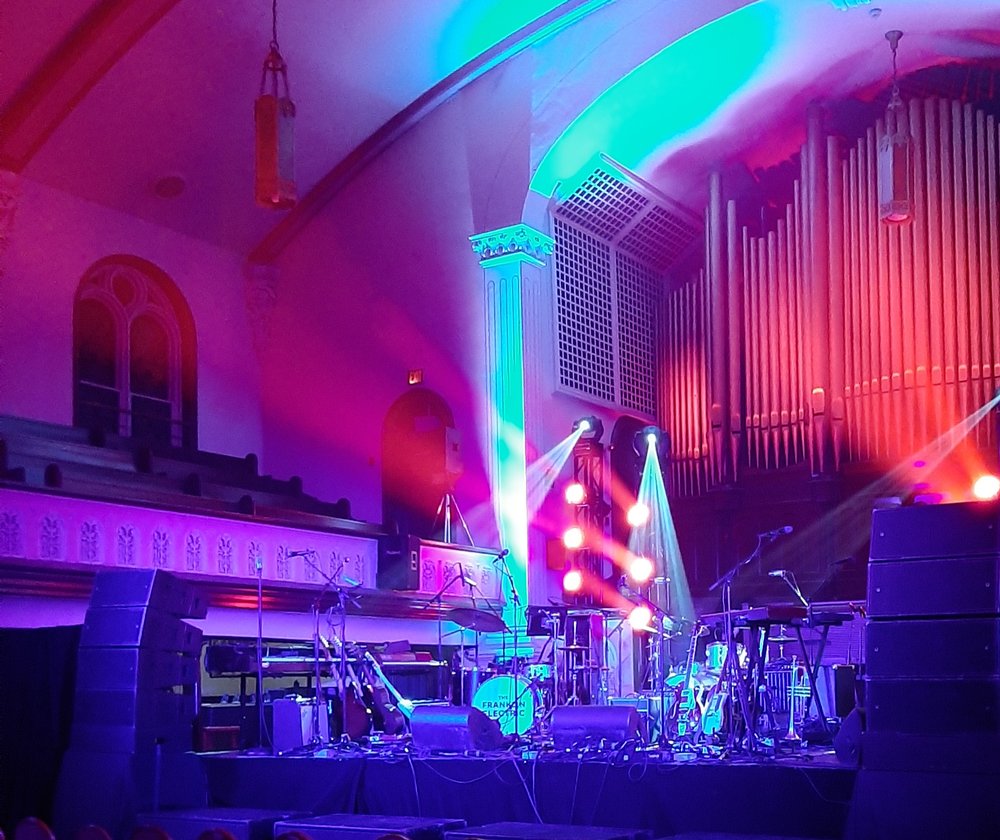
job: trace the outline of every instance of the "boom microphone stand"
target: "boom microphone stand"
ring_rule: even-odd
[[[331,612],[337,612],[339,619],[337,646],[339,658],[338,664],[339,690],[341,694],[341,741],[346,743],[349,739],[348,726],[346,624],[347,603],[354,600],[337,580],[342,569],[332,578],[311,558],[316,556],[316,552],[312,550],[302,552],[290,552],[287,556],[300,555],[326,582],[314,601],[315,624],[314,631],[314,653],[316,688],[314,696],[314,706],[312,732],[313,743],[317,745],[323,744],[320,729],[320,717],[323,706],[321,699],[322,692],[319,650],[320,641],[319,618],[321,600],[327,591],[334,591],[336,598],[335,603],[331,608]]]
[[[709,592],[721,588],[724,634],[727,647],[726,656],[720,676],[720,683],[728,676],[731,685],[736,687],[742,717],[747,735],[747,745],[751,753],[757,751],[757,742],[751,705],[747,696],[748,686],[743,676],[737,653],[737,644],[734,638],[734,630],[731,599],[731,586],[740,569],[759,557],[766,538],[772,540],[786,531],[782,530],[758,534],[756,546],[747,557],[740,561],[709,587]],[[736,728],[734,716],[730,714],[727,742],[727,749],[732,749],[736,742]]]

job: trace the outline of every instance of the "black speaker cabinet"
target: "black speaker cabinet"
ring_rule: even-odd
[[[939,505],[921,505],[882,509],[873,511],[870,556],[871,563],[891,560],[1000,554],[1000,502],[970,502]]]
[[[503,736],[498,722],[476,708],[450,705],[419,705],[414,709],[410,723],[413,743],[417,748],[430,750],[452,752],[491,751],[499,749],[503,743]]]
[[[867,727],[869,731],[935,735],[958,733],[1000,734],[1000,678],[976,679],[881,679],[869,678],[866,685],[866,701]]]
[[[149,812],[137,814],[137,826],[155,826],[164,830],[172,840],[196,840],[203,832],[215,829],[224,829],[236,840],[271,840],[275,835],[275,824],[290,817],[290,813],[246,808],[222,808],[208,807],[190,810]]]
[[[940,617],[967,615],[1000,614],[1000,553],[988,555],[883,561],[870,563],[868,569],[868,616],[873,618],[917,616]]]
[[[199,682],[199,662],[196,656],[185,656],[173,651],[128,647],[115,648],[89,647],[78,650],[77,690],[109,691],[118,690],[129,690],[136,686],[142,686],[149,689],[164,689],[176,686],[193,686]]]
[[[553,709],[551,720],[551,732],[556,749],[564,749],[595,743],[602,740],[612,743],[622,743],[629,740],[641,740],[641,720],[637,709],[631,706],[575,706],[559,706]]]
[[[274,837],[279,838],[286,833],[297,832],[313,840],[380,840],[387,836],[393,837],[400,836],[414,840],[442,840],[446,831],[463,828],[466,822],[462,819],[356,814],[329,814],[314,817],[284,820],[274,825]]]
[[[138,607],[147,606],[176,617],[202,619],[207,615],[207,599],[200,587],[182,580],[164,570],[138,569],[110,569],[100,571],[96,574],[89,605],[93,607]]]
[[[1000,675],[1000,618],[955,618],[947,619],[884,621],[869,621],[866,628],[866,672],[868,677],[913,678],[980,678]]]
[[[569,825],[503,822],[446,832],[444,840],[651,840],[653,833],[641,829],[578,825]]]
[[[201,630],[172,615],[152,608],[140,607],[91,607],[86,611],[80,644],[81,648],[104,647],[139,647],[173,652],[195,657],[200,655],[202,636]]]

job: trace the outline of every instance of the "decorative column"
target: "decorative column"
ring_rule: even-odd
[[[528,605],[528,568],[529,544],[525,439],[538,440],[541,372],[541,360],[548,356],[543,351],[540,330],[530,327],[538,321],[534,316],[544,305],[541,292],[545,289],[545,258],[553,253],[554,242],[552,238],[524,224],[518,224],[470,237],[474,252],[478,255],[484,278],[484,296],[486,323],[486,373],[488,404],[486,422],[490,478],[494,508],[503,548],[509,549],[508,562],[521,605]],[[504,612],[507,623],[523,621],[511,597]]]

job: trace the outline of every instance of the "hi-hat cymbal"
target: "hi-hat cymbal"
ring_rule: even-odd
[[[446,619],[466,628],[481,632],[510,632],[508,627],[500,616],[483,610],[472,608],[455,608],[447,612]]]
[[[767,641],[771,643],[788,643],[796,640],[795,637],[786,636],[782,635],[784,636],[768,637]]]

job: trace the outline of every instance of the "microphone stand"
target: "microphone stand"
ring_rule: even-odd
[[[319,647],[320,642],[319,623],[319,610],[321,599],[326,592],[332,589],[336,595],[336,602],[330,611],[337,610],[339,617],[338,660],[339,690],[341,694],[341,743],[349,742],[348,727],[346,624],[347,601],[357,603],[337,581],[341,570],[332,578],[320,566],[311,559],[316,553],[310,550],[303,558],[326,582],[314,601],[315,622],[314,648],[316,688],[314,698],[313,731],[313,741],[317,744],[321,743],[319,724],[321,709],[320,699],[322,687],[320,682]]]
[[[740,669],[739,660],[736,652],[731,601],[731,585],[740,569],[759,557],[766,535],[758,535],[756,545],[750,554],[731,568],[709,587],[709,591],[714,591],[721,587],[724,634],[726,640],[727,652],[721,675],[720,680],[728,673],[736,687],[742,716],[747,733],[748,745],[751,752],[756,752],[757,745],[752,718],[752,713],[746,693],[746,689]],[[727,738],[727,749],[732,749],[736,740],[736,731],[734,715],[729,715],[729,730]]]

